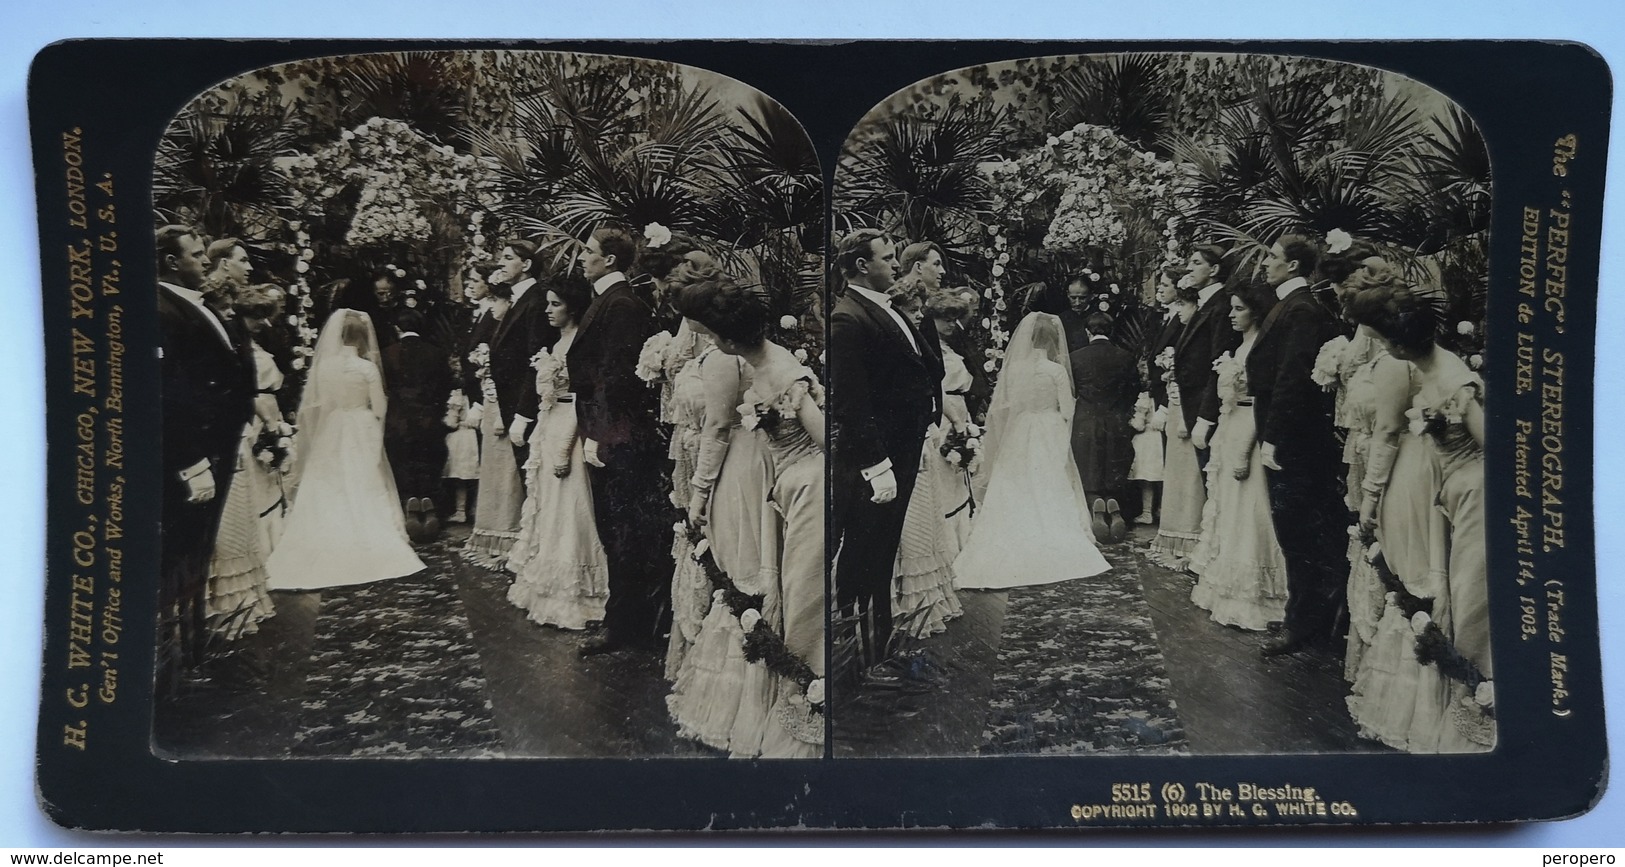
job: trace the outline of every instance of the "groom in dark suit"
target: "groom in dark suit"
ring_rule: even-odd
[[[630,267],[636,249],[630,235],[618,228],[602,227],[593,232],[579,258],[584,275],[593,285],[594,296],[565,355],[590,477],[598,531],[606,548],[609,584],[603,635],[580,649],[584,657],[631,647],[654,648],[670,622],[670,507],[663,502],[659,483],[667,468],[657,426],[657,393],[635,375],[642,345],[656,330],[652,309],[633,291],[622,268]]]
[[[203,300],[207,261],[204,243],[191,228],[171,225],[156,230],[155,241],[159,265],[157,299],[160,325],[163,426],[163,506],[161,533],[160,617],[174,622],[166,627],[166,637],[177,641],[182,666],[193,666],[200,662],[207,635],[205,627],[208,569],[220,517],[235,470],[238,447],[252,413],[256,383],[250,345],[246,337],[223,322]]]
[[[1274,524],[1286,563],[1288,597],[1283,634],[1261,650],[1267,656],[1296,652],[1311,641],[1331,639],[1346,587],[1347,566],[1346,555],[1348,514],[1340,496],[1341,454],[1334,426],[1334,396],[1314,382],[1311,375],[1321,346],[1339,333],[1339,322],[1314,298],[1306,277],[1315,270],[1318,251],[1309,239],[1289,234],[1273,245],[1264,263],[1265,277],[1280,299],[1262,323],[1246,363]]]
[[[547,290],[536,281],[542,261],[535,244],[523,239],[513,239],[505,245],[499,257],[497,270],[491,276],[491,282],[508,285],[512,292],[512,303],[507,313],[497,325],[489,340],[490,374],[497,393],[499,407],[484,407],[484,412],[499,411],[501,423],[514,450],[517,464],[523,469],[528,457],[528,431],[538,412],[535,372],[530,361],[540,349],[551,346],[558,340],[558,331],[548,323],[545,313]]]
[[[878,230],[858,230],[840,241],[835,264],[846,281],[845,293],[835,305],[829,321],[829,394],[833,492],[830,550],[836,552],[835,590],[842,613],[860,617],[864,662],[870,665],[885,660],[892,633],[890,582],[908,503],[915,483],[927,428],[941,413],[940,391],[944,368],[934,329],[924,334],[893,309],[886,292],[895,278],[895,244]]]

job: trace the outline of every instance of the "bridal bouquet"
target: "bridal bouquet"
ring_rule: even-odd
[[[468,359],[475,369],[475,377],[482,380],[487,376],[490,359],[490,353],[489,344],[481,343],[469,354]]]
[[[955,469],[974,472],[979,468],[982,443],[981,438],[982,430],[972,422],[962,430],[950,430],[945,433],[939,450],[945,460]]]
[[[645,382],[653,384],[666,378],[666,354],[673,337],[668,331],[658,331],[643,344],[636,366],[636,375]]]
[[[556,355],[544,348],[536,353],[531,360],[531,366],[536,372],[536,382],[538,398],[541,406],[549,408],[557,405],[559,396],[569,391],[569,382],[563,356]]]
[[[295,431],[294,426],[286,422],[281,422],[275,425],[266,425],[257,436],[252,448],[253,453],[258,461],[272,471],[285,471],[292,452],[292,437]]]
[[[1321,348],[1317,356],[1311,375],[1312,380],[1325,390],[1329,391],[1335,388],[1340,379],[1340,370],[1344,355],[1351,344],[1347,337],[1340,335],[1326,342]]]
[[[1165,382],[1172,381],[1172,369],[1174,365],[1174,347],[1164,347],[1154,359],[1156,366],[1162,369],[1161,379]]]

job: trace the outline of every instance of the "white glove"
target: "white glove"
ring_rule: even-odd
[[[190,478],[185,480],[189,490],[189,502],[196,503],[203,503],[211,501],[215,496],[216,492],[213,474],[206,469],[197,473]]]
[[[595,440],[587,439],[584,442],[584,462],[590,465],[601,468],[605,466],[598,455],[598,444]]]
[[[516,446],[523,446],[526,441],[524,436],[531,421],[519,416],[515,416],[508,435],[511,443]]]
[[[892,469],[889,468],[869,479],[874,492],[871,498],[874,503],[881,504],[889,503],[894,500],[898,493],[898,486],[896,476]]]

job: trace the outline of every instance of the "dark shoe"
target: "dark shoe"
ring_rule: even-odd
[[[422,519],[425,535],[431,540],[439,536],[442,528],[442,523],[437,514],[435,505],[431,498],[426,497],[421,499],[422,509]]]
[[[1265,658],[1283,655],[1289,655],[1297,652],[1308,646],[1310,642],[1310,636],[1286,631],[1260,648],[1260,654]]]
[[[1097,540],[1104,540],[1109,539],[1110,529],[1106,520],[1106,505],[1104,499],[1098,498],[1094,501],[1092,508],[1092,531]]]
[[[578,650],[578,655],[583,658],[606,654],[616,653],[630,648],[632,645],[616,636],[606,634],[582,645]]]
[[[1107,501],[1106,507],[1109,518],[1109,524],[1110,540],[1115,543],[1123,541],[1127,536],[1127,528],[1118,503],[1114,498]]]

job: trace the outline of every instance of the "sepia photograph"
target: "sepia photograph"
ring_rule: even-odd
[[[674,63],[580,52],[463,50],[330,56],[262,68],[203,91],[174,118],[159,144],[152,178],[162,369],[164,487],[154,750],[167,758],[634,757],[821,758],[824,754],[823,180],[815,150],[797,121],[774,100],[731,78]]]
[[[834,180],[830,360],[834,564],[833,753],[836,757],[1489,751],[1497,742],[1484,529],[1485,324],[1492,204],[1489,153],[1475,120],[1444,95],[1409,78],[1368,66],[1278,54],[1124,53],[1037,57],[959,69],[915,83],[875,107],[847,138]]]

